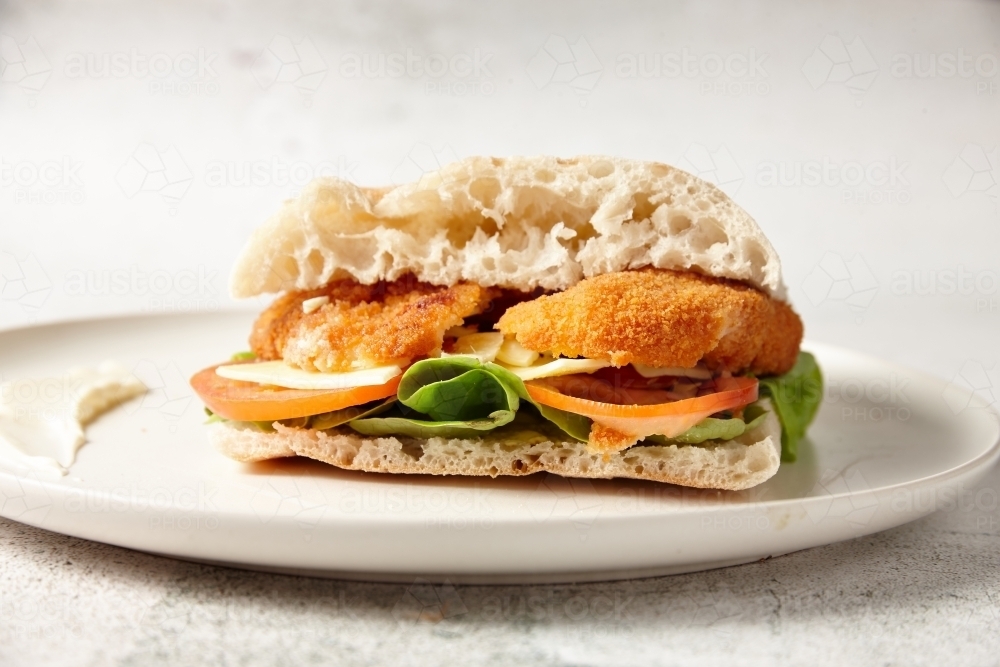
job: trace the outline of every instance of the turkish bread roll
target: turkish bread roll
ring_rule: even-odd
[[[596,156],[567,159],[549,157],[467,158],[425,175],[419,181],[388,188],[364,188],[333,177],[316,180],[255,232],[237,260],[229,285],[235,298],[322,287],[332,280],[349,278],[364,284],[395,280],[410,273],[426,284],[453,285],[460,281],[519,290],[564,291],[588,277],[646,267],[689,271],[741,281],[776,299],[786,299],[778,255],[754,220],[714,185],[666,164]],[[779,466],[781,426],[771,410],[760,425],[733,440],[691,445],[639,445],[611,454],[588,450],[587,444],[568,437],[498,431],[477,439],[366,437],[345,426],[323,431],[274,425],[273,432],[227,424],[213,426],[211,437],[218,449],[235,460],[248,462],[302,455],[348,470],[446,475],[522,475],[545,471],[568,477],[643,479],[703,488],[743,490],[774,476]]]

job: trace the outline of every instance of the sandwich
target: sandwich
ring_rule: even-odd
[[[300,455],[353,471],[442,475],[525,475],[545,471],[566,477],[639,479],[702,488],[741,490],[763,483],[794,456],[822,396],[822,376],[813,356],[800,350],[804,326],[788,303],[777,253],[752,218],[714,185],[666,164],[596,156],[566,159],[552,157],[468,158],[423,175],[418,181],[388,188],[365,188],[333,177],[316,180],[253,233],[231,273],[230,290],[236,299],[278,294],[251,328],[248,351],[198,373],[190,380],[210,416],[210,439],[224,455],[245,463]]]

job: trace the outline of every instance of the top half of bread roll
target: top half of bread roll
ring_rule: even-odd
[[[470,157],[424,175],[419,181],[390,188],[364,188],[336,178],[323,178],[309,185],[298,199],[287,201],[279,212],[254,232],[238,259],[231,276],[230,289],[235,298],[319,288],[335,280],[352,279],[364,285],[411,275],[431,285],[454,285],[462,281],[528,292],[537,289],[553,292],[567,290],[585,278],[646,267],[687,271],[739,281],[781,301],[786,297],[777,253],[753,219],[717,187],[681,170],[660,163],[596,156],[568,158],[543,157]]]

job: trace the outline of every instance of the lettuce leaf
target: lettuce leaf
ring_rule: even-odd
[[[351,428],[366,435],[405,435],[413,437],[480,437],[484,432],[511,424],[525,403],[533,406],[544,419],[571,437],[584,441],[588,440],[591,423],[589,418],[538,404],[531,399],[522,380],[508,370],[494,363],[484,363],[472,357],[452,356],[419,361],[409,368],[401,379],[397,396],[399,403],[390,413],[373,418],[358,418],[347,423]]]
[[[485,418],[497,411],[517,412],[521,397],[527,398],[527,392],[519,378],[501,367],[491,363],[484,364],[472,357],[453,356],[445,358],[425,359],[414,364],[403,374],[397,394],[399,402],[410,409],[429,416],[434,421],[465,421]]]
[[[554,424],[565,433],[573,438],[584,442],[588,441],[592,423],[591,418],[533,402],[534,406],[544,419]]]
[[[358,406],[353,406],[339,410],[311,416],[308,423],[308,428],[323,430],[333,428],[347,423],[351,421],[376,415],[387,411],[395,404],[396,400],[391,398],[376,401]]]
[[[354,419],[347,423],[352,429],[366,435],[403,435],[423,438],[436,437],[459,438],[480,437],[483,433],[513,422],[522,400],[528,398],[527,391],[519,378],[496,364],[481,362],[473,357],[453,356],[419,361],[408,369],[401,379],[397,394],[398,406],[389,413],[375,417]]]
[[[803,351],[799,353],[795,366],[783,376],[759,378],[761,396],[769,396],[782,426],[782,461],[793,462],[797,459],[798,442],[803,438],[819,407],[823,394],[823,379],[821,371],[812,354]]]
[[[750,421],[735,417],[724,419],[710,417],[703,420],[683,433],[673,438],[668,438],[656,435],[645,438],[645,442],[668,445],[673,444],[700,444],[710,440],[730,440],[740,436],[745,432],[754,428],[762,422],[767,411],[757,403],[749,405],[744,411],[744,418]]]
[[[498,410],[483,418],[464,420],[440,421],[431,421],[409,418],[397,411],[380,417],[359,419],[348,422],[351,428],[365,435],[375,436],[398,435],[420,438],[442,437],[447,438],[470,438],[481,437],[484,431],[489,431],[512,422],[515,416],[514,411]]]

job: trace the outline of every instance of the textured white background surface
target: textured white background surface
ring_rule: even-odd
[[[812,338],[869,352],[978,389],[992,402],[1000,398],[1000,5],[995,3],[673,4],[548,3],[364,5],[50,2],[0,5],[0,328],[115,313],[259,308],[262,302],[235,305],[226,295],[227,270],[247,233],[314,174],[333,174],[374,185],[403,181],[458,155],[527,153],[606,153],[671,162],[718,183],[760,222],[784,260],[790,295]],[[0,521],[0,664],[351,664],[463,662],[497,664],[923,664],[1000,662],[1000,474],[995,473],[926,520],[880,535],[729,570],[653,580],[577,586],[439,588],[328,582],[249,573],[177,563]],[[410,55],[410,72],[394,77],[388,62]]]

